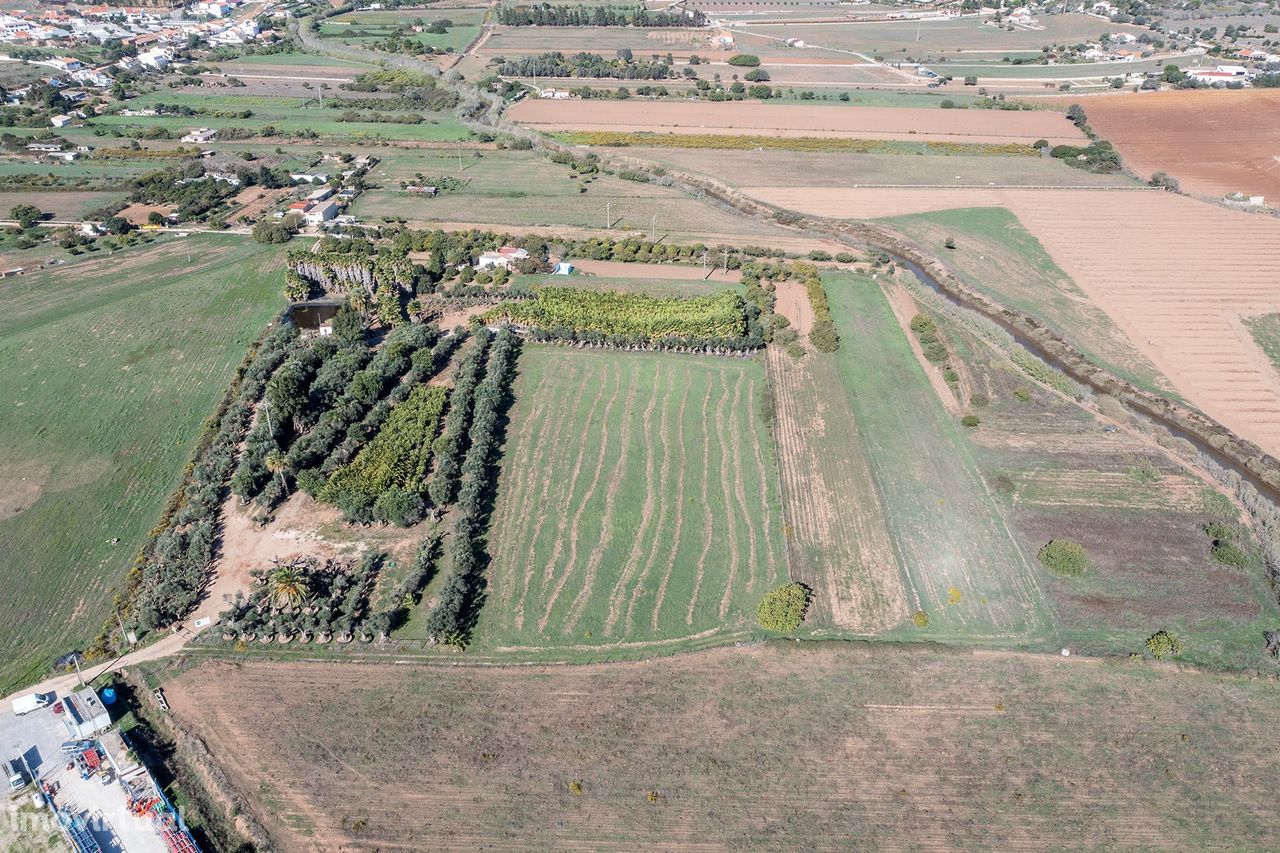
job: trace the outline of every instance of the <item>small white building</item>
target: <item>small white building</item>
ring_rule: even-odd
[[[202,144],[213,141],[217,133],[217,129],[199,128],[188,133],[181,138],[181,141]]]
[[[52,126],[56,128],[62,128],[68,126],[72,121],[72,117],[66,114],[54,115],[50,120]]]
[[[491,251],[480,254],[474,268],[481,270],[496,268],[509,269],[514,262],[529,258],[529,254],[524,248],[508,247],[503,247],[495,252]]]

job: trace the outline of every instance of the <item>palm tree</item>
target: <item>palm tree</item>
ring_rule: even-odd
[[[278,450],[273,450],[267,454],[265,461],[265,465],[268,471],[274,475],[279,476],[282,487],[288,493],[287,482],[285,475],[288,469],[288,465],[286,457]]]
[[[281,609],[288,607],[297,607],[309,598],[309,591],[305,575],[297,565],[285,565],[275,570],[270,576],[269,587],[270,599],[274,607]]]

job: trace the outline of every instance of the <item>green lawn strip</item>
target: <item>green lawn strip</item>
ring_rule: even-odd
[[[843,346],[834,355],[858,421],[904,571],[909,596],[929,617],[928,627],[898,629],[906,635],[964,640],[1035,640],[1052,628],[1039,579],[1019,549],[980,476],[964,428],[943,409],[878,286],[868,278],[833,273],[823,277]]]
[[[749,629],[759,595],[785,574],[775,470],[758,413],[758,396],[763,388],[763,366],[756,361],[529,346],[522,356],[490,544],[492,560],[488,601],[476,634],[478,652],[509,646],[559,648],[671,641]],[[615,585],[621,591],[618,617],[609,619]],[[541,453],[529,442],[548,442]]]
[[[5,320],[0,326],[0,355],[7,367],[0,379],[0,436],[6,449],[5,487],[11,498],[0,527],[0,580],[7,592],[0,601],[0,688],[38,677],[54,657],[85,645],[98,630],[111,602],[111,589],[119,585],[173,488],[200,428],[248,345],[278,309],[279,272],[268,249],[252,243],[190,237],[194,259],[172,244],[83,266],[75,277],[61,269],[5,281],[0,291]]]
[[[1158,394],[1175,396],[1167,380],[1124,336],[1104,311],[1097,307],[1056,263],[1036,238],[1005,207],[966,208],[880,219],[933,251],[966,283],[1004,304],[1032,316],[1077,346],[1085,356],[1134,384]],[[994,261],[1005,252],[1011,252],[1022,267],[1010,270],[997,268]],[[945,248],[946,238],[954,237],[955,249]]]

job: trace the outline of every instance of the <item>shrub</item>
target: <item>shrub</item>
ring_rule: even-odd
[[[929,622],[929,616],[924,610],[917,610],[912,617],[912,621],[915,626],[919,628],[924,628],[928,626]]]
[[[1037,555],[1040,562],[1047,568],[1057,574],[1065,576],[1079,576],[1085,573],[1088,567],[1088,558],[1083,546],[1075,542],[1064,539],[1053,539],[1041,548]]]
[[[1182,640],[1165,630],[1161,630],[1149,637],[1146,642],[1147,650],[1157,659],[1177,656],[1183,649],[1184,645]]]
[[[1219,541],[1211,548],[1211,554],[1214,560],[1221,564],[1240,569],[1248,568],[1249,562],[1248,555],[1241,549],[1232,543],[1225,541]]]
[[[971,415],[966,415],[961,418],[961,424],[968,428],[976,428],[980,423],[980,419],[978,416],[970,414]]]
[[[794,631],[803,621],[809,600],[809,588],[798,582],[793,582],[774,589],[765,594],[758,608],[758,623],[767,630],[784,633]]]
[[[767,71],[761,68],[755,68],[743,74],[745,81],[757,83],[767,82],[771,79]]]
[[[747,54],[737,54],[729,58],[728,64],[741,67],[756,67],[760,65],[760,60],[758,56]]]

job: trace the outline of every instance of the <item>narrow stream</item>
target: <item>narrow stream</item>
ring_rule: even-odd
[[[1105,393],[1106,389],[1099,387],[1087,376],[1079,375],[1067,365],[1036,342],[1011,326],[1002,317],[990,315],[981,308],[942,286],[935,278],[914,262],[894,253],[886,251],[894,263],[910,271],[920,282],[952,304],[979,314],[992,321],[1012,336],[1015,342],[1049,366],[1063,373],[1075,381],[1097,392]],[[1166,429],[1172,435],[1188,442],[1201,452],[1225,468],[1233,471],[1273,503],[1280,506],[1280,490],[1276,489],[1211,445],[1172,422],[1156,414],[1144,411],[1137,414]]]

